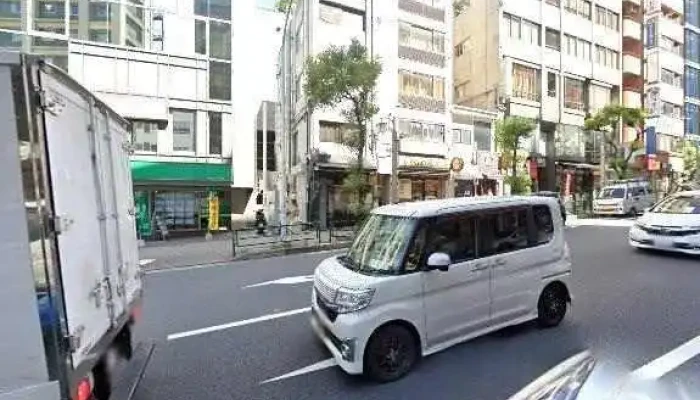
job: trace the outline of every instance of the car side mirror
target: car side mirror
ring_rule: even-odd
[[[448,271],[450,264],[452,263],[451,258],[448,254],[440,252],[436,252],[431,254],[427,260],[427,264],[428,270]]]

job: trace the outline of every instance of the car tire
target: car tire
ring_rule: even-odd
[[[365,375],[371,379],[381,383],[391,382],[399,379],[406,375],[414,366],[418,360],[420,352],[419,346],[413,334],[407,327],[397,324],[390,324],[382,327],[373,333],[368,342],[364,355],[364,369]]]
[[[636,208],[635,207],[631,207],[629,212],[629,216],[634,217],[638,216],[639,214]]]
[[[558,285],[549,285],[542,292],[538,301],[538,311],[537,322],[540,327],[545,328],[550,328],[558,326],[566,315],[568,304],[568,299],[564,288]]]

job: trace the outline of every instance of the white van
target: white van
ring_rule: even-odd
[[[598,195],[593,202],[593,211],[595,215],[606,216],[625,216],[629,215],[634,216],[638,215],[654,204],[654,195],[648,182],[632,180],[630,181],[622,181],[603,187]]]
[[[347,254],[324,260],[315,270],[311,325],[333,354],[342,369],[351,374],[363,373],[379,381],[392,381],[405,375],[420,357],[501,328],[535,319],[544,327],[556,326],[562,321],[571,298],[569,291],[571,264],[569,249],[564,239],[562,220],[557,199],[542,197],[492,197],[488,198],[461,198],[389,205],[374,210],[359,232]]]

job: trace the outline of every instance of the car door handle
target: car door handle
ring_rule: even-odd
[[[473,268],[472,271],[479,271],[488,269],[489,265],[489,264],[485,262],[483,263],[476,263]]]
[[[506,265],[507,263],[505,259],[499,258],[501,259],[496,259],[494,263],[494,266],[497,267]]]

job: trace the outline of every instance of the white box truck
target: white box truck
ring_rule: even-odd
[[[7,52],[0,55],[0,134],[2,141],[0,148],[0,320],[0,400],[105,400],[128,394],[129,389],[118,389],[116,381],[132,388],[146,362],[153,347],[132,348],[132,328],[139,314],[143,287],[139,261],[129,160],[128,123],[64,72],[30,56]],[[131,383],[120,380],[131,375]]]

